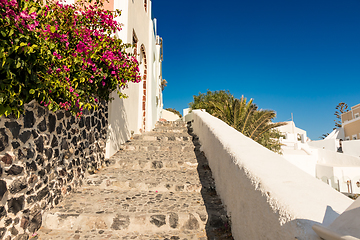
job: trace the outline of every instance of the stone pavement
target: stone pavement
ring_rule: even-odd
[[[73,192],[54,208],[45,213],[43,217],[42,227],[32,239],[155,239],[171,240],[212,239],[233,239],[231,235],[230,223],[221,201],[217,195],[215,187],[207,161],[200,149],[197,137],[192,134],[191,127],[187,128],[184,122],[159,122],[153,131],[141,135],[137,135],[123,145],[123,149],[109,159],[109,166],[89,176],[84,179],[83,186]]]

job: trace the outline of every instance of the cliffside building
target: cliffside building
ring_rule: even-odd
[[[342,126],[344,130],[345,134],[345,140],[355,140],[360,139],[360,104],[356,104],[358,105],[352,106],[350,111],[346,112],[341,115]]]

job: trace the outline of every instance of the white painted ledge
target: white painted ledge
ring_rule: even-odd
[[[193,110],[193,125],[194,131],[199,138],[204,152],[207,158],[215,180],[217,191],[231,218],[232,224],[232,231],[234,239],[277,239],[320,240],[318,236],[311,227],[315,224],[328,227],[353,201],[321,181],[312,177],[287,161],[282,157],[265,148],[237,131],[220,120],[205,112]]]
[[[360,240],[360,198],[359,198],[353,203],[338,217],[335,220],[328,228],[316,225],[313,226],[314,231],[323,238],[327,240],[340,240],[344,239],[355,240]]]

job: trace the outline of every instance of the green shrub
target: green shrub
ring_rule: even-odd
[[[120,31],[122,26],[113,19],[120,14],[101,9],[101,3],[68,5],[50,2],[43,6],[38,1],[14,0],[0,0],[1,27],[0,52],[1,65],[0,72],[0,116],[13,113],[18,117],[23,110],[23,104],[35,99],[41,104],[54,111],[61,109],[68,110],[79,116],[85,108],[89,109],[96,106],[99,100],[110,100],[110,93],[117,89],[119,97],[125,97],[118,89],[126,87],[127,82],[140,82],[138,63],[134,57],[125,51],[131,45],[123,44],[121,40],[114,37],[116,31]]]
[[[197,96],[193,96],[195,100],[189,104],[192,109],[205,109],[210,114],[220,119],[246,136],[252,139],[267,148],[273,151],[281,154],[281,144],[279,140],[282,135],[276,128],[286,124],[281,122],[277,123],[273,123],[272,120],[277,116],[274,110],[268,110],[258,109],[258,106],[254,103],[252,99],[248,100],[243,96],[239,99],[235,98],[229,91],[222,90],[213,92],[208,90],[206,94],[201,93]]]

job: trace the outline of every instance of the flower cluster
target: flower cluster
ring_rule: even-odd
[[[25,6],[25,7],[18,9],[22,6],[19,6],[17,1],[15,0],[0,0],[0,6],[3,10],[1,12],[1,17],[12,23],[21,33],[25,33],[23,29],[31,30],[29,31],[34,31],[35,29],[39,24],[39,23],[36,19],[37,15],[36,10],[36,8],[29,8]]]
[[[9,51],[0,49],[0,59],[3,55],[9,64],[0,69],[0,78],[4,79],[13,84],[13,80],[20,83],[22,89],[14,89],[14,87],[0,88],[0,105],[5,102],[3,110],[0,106],[0,115],[21,109],[21,105],[35,98],[42,104],[52,110],[63,109],[68,110],[77,115],[81,115],[84,108],[95,107],[100,98],[106,101],[110,100],[110,93],[115,90],[126,87],[128,82],[140,82],[138,63],[134,57],[126,51],[129,45],[123,44],[121,40],[114,37],[116,32],[121,30],[121,25],[115,21],[116,14],[101,8],[100,4],[88,5],[83,4],[65,5],[58,2],[41,6],[38,2],[23,0],[0,0],[0,13],[8,23],[9,31],[3,38],[10,40],[8,45],[12,42],[19,43],[18,35],[11,36],[11,31],[17,30],[24,38],[30,40],[18,51]],[[21,102],[17,101],[17,105],[10,103],[10,91],[19,93],[15,98],[22,98]],[[10,66],[19,55],[19,53],[27,55],[22,57],[21,66]],[[29,58],[35,59],[30,69],[28,68]],[[24,82],[24,76],[31,80]],[[118,91],[120,98],[125,96]],[[18,70],[21,74],[15,74]],[[2,94],[6,98],[1,98]]]

